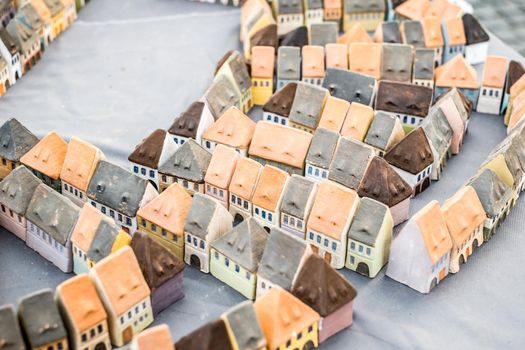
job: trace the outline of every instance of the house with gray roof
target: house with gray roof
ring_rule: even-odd
[[[212,197],[200,193],[196,193],[193,198],[192,204],[189,212],[186,218],[184,226],[185,251],[184,258],[186,264],[193,266],[205,273],[209,273],[210,263],[210,252],[212,243],[223,236],[232,229],[233,217],[223,205]]]
[[[349,30],[354,23],[359,23],[368,31],[372,31],[376,29],[377,25],[385,20],[386,9],[387,11],[385,0],[344,0],[343,3],[344,12],[343,23],[343,29],[345,32]]]
[[[301,50],[299,47],[287,46],[281,46],[278,48],[277,59],[277,90],[281,89],[288,83],[293,82],[297,82],[301,81]]]
[[[101,220],[96,230],[90,246],[86,254],[88,259],[93,263],[97,263],[98,262],[109,255],[112,251],[114,247],[115,242],[120,232],[120,227],[113,222],[109,220]]]
[[[401,82],[411,83],[412,79],[412,71],[414,55],[413,49],[410,45],[398,44],[383,44],[383,49],[381,69],[381,80],[385,80]]]
[[[402,125],[399,118],[383,112],[377,112],[369,128],[366,136],[363,142],[377,149],[379,155],[383,155],[387,152],[397,143],[402,140],[405,135]]]
[[[330,43],[336,43],[339,35],[339,30],[337,22],[323,22],[319,23],[311,24],[309,28],[309,41],[310,45],[324,46]]]
[[[223,236],[211,243],[211,252],[210,271],[213,276],[227,284],[249,299],[254,299],[256,292],[256,276],[260,261],[264,251],[268,237],[267,231],[253,218],[248,218]]]
[[[24,74],[32,68],[41,57],[41,46],[39,34],[25,23],[17,16],[7,24],[6,29],[13,39],[17,46],[21,59],[22,74]]]
[[[290,82],[275,92],[262,107],[263,113],[263,120],[274,123],[284,125],[289,125],[289,117],[295,97],[297,86],[297,82]]]
[[[310,145],[305,162],[305,177],[317,181],[321,181],[328,178],[329,171],[340,137],[338,133],[328,129],[322,128],[318,128],[315,132]]]
[[[413,64],[412,77],[412,83],[416,85],[425,86],[430,88],[434,88],[434,76],[435,66],[434,62],[435,54],[435,50],[433,49],[418,48],[415,52]]]
[[[244,301],[229,309],[225,313],[221,315],[221,318],[225,323],[230,335],[230,339],[235,349],[254,350],[265,349],[267,344],[266,339],[260,325],[255,312],[253,301]]]
[[[38,138],[16,119],[12,118],[4,123],[0,128],[0,178],[4,178],[13,170],[20,165],[20,158],[38,143]]]
[[[6,350],[22,350],[26,349],[26,348],[15,309],[12,305],[5,305],[0,308],[0,344],[4,344],[3,348]]]
[[[302,48],[303,46],[308,45],[308,31],[306,26],[301,26],[280,37],[280,46],[290,46]]]
[[[36,10],[34,6],[31,2],[28,2],[18,10],[18,15],[21,20],[34,31],[37,33],[40,39],[41,52],[43,52],[49,43],[50,35],[52,27],[51,21],[44,21],[43,19]]]
[[[295,97],[290,110],[289,121],[290,126],[306,131],[313,134],[319,122],[326,100],[329,95],[328,91],[324,88],[315,85],[302,82],[298,82]]]
[[[288,33],[304,25],[304,16],[303,1],[299,0],[277,0],[272,2],[273,8],[278,28],[278,35],[280,36]]]
[[[426,47],[424,37],[423,31],[423,27],[421,21],[417,20],[410,20],[401,22],[400,30],[403,43],[414,47],[414,49],[423,49]]]
[[[210,112],[216,121],[226,110],[235,105],[238,109],[243,109],[240,105],[241,100],[233,83],[225,75],[220,75],[215,78],[205,95],[206,107]]]
[[[333,160],[330,166],[328,179],[352,189],[357,190],[362,180],[371,159],[377,153],[374,148],[359,141],[345,137],[341,137],[335,152]]]
[[[306,227],[306,222],[310,213],[317,190],[317,185],[312,179],[294,174],[289,179],[283,192],[283,196],[280,208],[281,216],[280,228],[289,232],[302,239],[305,239]]]
[[[422,123],[421,127],[425,133],[431,148],[433,155],[433,162],[431,174],[431,180],[438,181],[441,173],[445,165],[447,160],[451,155],[452,129],[446,117],[440,108],[432,108],[429,114]]]
[[[308,26],[315,23],[322,23],[324,19],[324,9],[322,0],[306,0],[304,3],[305,9],[304,14],[305,12],[305,25]]]
[[[376,79],[373,77],[359,73],[336,68],[328,68],[326,71],[322,86],[328,90],[332,96],[345,100],[351,103],[356,102],[369,106],[372,106],[374,99],[376,87]]]
[[[389,44],[401,44],[402,40],[399,22],[395,21],[386,21],[379,24],[374,35],[375,39],[379,42]]]
[[[243,57],[237,50],[230,50],[223,56],[217,65],[215,73],[215,79],[220,76],[223,75],[231,81],[237,92],[239,100],[237,107],[245,113],[247,113],[253,105],[251,83],[251,78]]]

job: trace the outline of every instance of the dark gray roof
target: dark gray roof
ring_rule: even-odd
[[[76,223],[79,213],[79,208],[69,199],[44,184],[40,184],[35,190],[26,212],[26,218],[53,237],[58,242],[63,245],[69,240],[70,234]]]
[[[434,63],[435,53],[433,49],[417,49],[415,53],[414,60],[414,79],[430,80],[434,80]]]
[[[205,97],[210,110],[215,119],[218,119],[226,110],[232,106],[236,105],[238,103],[239,97],[231,81],[223,75],[219,75],[213,82],[206,94]]]
[[[335,22],[323,22],[321,23],[314,23],[310,25],[310,45],[314,45],[323,46],[323,47],[327,44],[332,43],[336,43],[338,36],[338,24]]]
[[[0,349],[5,350],[24,350],[26,349],[19,324],[16,315],[14,307],[10,305],[7,305],[0,307]]]
[[[210,197],[200,193],[196,193],[193,197],[191,208],[186,218],[184,226],[184,231],[189,233],[202,239],[205,239],[208,232],[208,228],[214,216],[218,203]]]
[[[40,347],[67,337],[67,333],[60,315],[57,305],[54,300],[53,293],[50,289],[45,289],[24,297],[19,301],[18,312],[20,322],[25,334],[28,344],[31,349]]]
[[[348,238],[370,246],[374,247],[383,223],[383,220],[389,209],[386,205],[368,197],[363,197],[360,202],[359,206],[355,215],[352,223],[348,232]]]
[[[212,243],[212,247],[238,264],[247,270],[253,273],[257,272],[261,258],[265,248],[268,234],[264,228],[254,219],[250,217],[235,227],[229,232]]]
[[[380,111],[376,112],[375,116],[369,128],[366,136],[364,140],[365,143],[372,146],[382,150],[386,150],[389,141],[395,128],[396,124],[399,120],[398,118],[392,115]]]
[[[466,37],[467,45],[471,45],[479,43],[486,42],[490,40],[490,36],[489,35],[480,23],[472,14],[467,13],[462,16],[463,21],[464,29]]]
[[[293,80],[300,80],[301,74],[301,52],[299,47],[286,46],[282,46],[278,48],[277,69],[277,75],[278,79]]]
[[[323,82],[323,87],[329,90],[330,94],[335,97],[340,98],[349,102],[357,102],[366,105],[370,105],[373,97],[376,81],[373,77],[366,75],[341,69],[333,68],[327,68]]]
[[[275,0],[278,1],[278,14],[295,14],[299,13],[302,14],[303,12],[303,5],[302,0]]]
[[[87,253],[88,258],[89,258],[95,262],[97,262],[108,256],[111,252],[115,241],[119,233],[120,229],[115,223],[108,220],[102,219],[100,222]]]
[[[398,44],[383,44],[383,49],[381,69],[381,79],[386,80],[405,82],[410,82],[412,77],[412,69],[414,56],[413,55],[413,49],[410,45]]]
[[[229,64],[233,77],[240,91],[243,92],[251,88],[251,78],[246,65],[244,59],[238,51],[233,51],[230,56],[226,63]]]
[[[24,166],[19,166],[0,182],[0,202],[13,211],[18,214],[25,216],[27,208],[35,190],[42,182],[30,171]]]
[[[223,316],[230,327],[234,339],[237,344],[237,349],[244,350],[258,350],[266,347],[266,339],[259,324],[252,301],[248,300],[238,304],[235,306],[227,310]]]
[[[285,187],[280,210],[284,213],[291,215],[300,219],[306,219],[307,213],[306,214],[307,205],[315,189],[315,183],[311,180],[305,177],[294,174],[290,178]]]
[[[451,141],[452,137],[452,130],[448,121],[440,108],[432,108],[427,117],[423,121],[421,125],[430,144],[435,150],[439,155],[443,155],[447,151]]]
[[[4,123],[0,128],[0,157],[16,162],[38,142],[38,138],[17,120],[13,118]]]
[[[326,89],[315,85],[301,82],[300,81],[297,85],[295,96],[290,112],[289,119],[295,123],[314,129],[317,127],[324,106],[324,102],[328,93]]]
[[[297,272],[302,259],[306,252],[308,245],[305,241],[293,236],[278,228],[275,227],[271,229],[267,244],[261,260],[258,275],[283,288],[289,291],[291,289],[293,280]]]
[[[321,0],[307,0],[307,4],[308,10],[321,9],[323,8],[323,1]]]
[[[384,43],[400,43],[402,42],[399,22],[395,21],[388,21],[381,24],[382,28],[382,32],[383,40]]]
[[[158,171],[161,173],[166,174],[196,182],[201,182],[203,181],[211,159],[211,154],[195,141],[191,139],[189,139],[167,160],[162,164],[159,165]]]
[[[386,10],[385,0],[344,0],[344,8],[346,13],[350,13],[375,12],[382,12]]]
[[[332,162],[329,171],[329,179],[341,184],[352,189],[357,190],[365,172],[370,159],[375,154],[372,148],[356,140],[345,137],[341,137]]]
[[[337,133],[331,130],[323,128],[318,128],[315,132],[312,139],[308,153],[307,152],[306,162],[315,166],[324,168],[328,169],[331,164],[340,135]]]
[[[404,21],[402,24],[401,29],[403,33],[404,41],[405,44],[412,45],[415,49],[421,48],[425,48],[425,43],[422,24],[420,20],[412,20],[408,21]]]
[[[492,218],[499,214],[506,204],[512,197],[512,191],[491,169],[485,169],[469,180],[468,185],[472,186],[476,192],[481,202],[488,218]]]
[[[89,198],[96,201],[101,204],[113,209],[129,217],[134,217],[139,207],[146,189],[149,182],[118,166],[106,161],[100,161],[90,181],[87,192]]]

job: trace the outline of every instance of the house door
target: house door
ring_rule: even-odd
[[[313,251],[314,254],[319,254],[319,248],[317,246],[313,245],[311,245],[311,247]]]
[[[129,234],[130,233],[130,229],[128,227],[122,226],[121,227],[125,232]]]
[[[196,267],[200,269],[201,265],[200,260],[200,258],[194,254],[190,256],[190,263],[191,265]]]
[[[330,264],[332,260],[332,256],[331,253],[327,252],[324,255],[324,260],[329,264]]]
[[[107,349],[106,345],[102,342],[98,343],[95,347],[94,350],[107,350]]]
[[[129,326],[122,332],[123,342],[125,343],[129,343],[131,341],[133,334],[131,326]]]
[[[421,186],[420,192],[422,192],[429,187],[431,182],[430,177],[426,177],[422,183]]]
[[[369,277],[369,268],[367,264],[363,262],[360,262],[357,267],[356,272],[357,272],[366,276]]]
[[[304,345],[303,350],[313,350],[315,347],[312,341],[309,341]]]
[[[244,221],[244,220],[243,216],[237,213],[234,218],[233,226],[237,226],[239,224]]]

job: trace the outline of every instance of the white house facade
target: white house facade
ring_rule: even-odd
[[[349,215],[349,219],[340,241],[329,236],[308,228],[306,238],[307,242],[311,244],[314,253],[320,256],[333,267],[337,269],[343,268],[345,263],[347,246],[347,237],[346,233],[351,220],[350,220],[354,215]]]
[[[277,114],[265,111],[263,111],[263,120],[277,124],[288,126],[288,118]]]
[[[483,86],[481,87],[476,110],[480,113],[484,113],[498,115],[500,114],[500,109],[502,102],[502,98],[504,94],[503,88],[495,88]]]
[[[0,204],[1,211],[0,212],[0,225],[12,233],[16,236],[26,242],[26,233],[27,229],[26,224],[27,226],[26,218],[21,215],[16,213],[12,210],[8,208],[3,204]]]
[[[72,271],[72,258],[71,243],[68,238],[64,246],[58,242],[49,234],[30,221],[28,221],[27,226],[26,244],[46,259],[51,262],[63,272],[68,273]]]
[[[328,178],[329,174],[329,169],[327,169],[315,166],[311,164],[307,163],[305,169],[305,177],[313,180],[317,182],[319,182]]]
[[[111,218],[127,232],[131,235],[137,230],[137,222],[136,217],[130,217],[116,210],[111,208],[91,199],[90,200],[91,205],[100,211],[105,215]]]
[[[472,65],[476,65],[485,62],[488,53],[489,41],[465,46],[465,57],[467,62]]]
[[[62,181],[62,194],[69,199],[79,206],[82,206],[88,200],[86,192],[81,190],[74,186],[64,181]]]

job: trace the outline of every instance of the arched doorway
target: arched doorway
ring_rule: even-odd
[[[311,350],[315,348],[315,347],[312,341],[308,341],[303,347],[303,350]]]
[[[107,350],[107,348],[105,344],[101,342],[102,343],[98,343],[95,347],[94,350]]]
[[[270,233],[270,228],[266,226],[264,226],[264,230],[265,229],[267,233]]]
[[[431,182],[430,177],[426,177],[421,185],[421,189],[420,192],[422,192],[429,187]]]
[[[438,281],[437,283],[437,278],[434,278],[431,283],[430,286],[430,290],[432,290],[435,286],[436,288]]]
[[[15,75],[15,80],[19,80],[20,78],[20,76],[18,72],[16,72]]]
[[[479,247],[479,243],[477,239],[474,239],[472,246],[472,253]]]
[[[360,262],[357,267],[356,272],[357,272],[366,276],[369,277],[369,268],[367,264],[363,262]]]
[[[194,254],[190,256],[190,263],[191,265],[196,267],[200,269],[201,265],[200,258]]]
[[[461,265],[465,263],[465,259],[463,253],[461,256],[460,254],[459,261],[459,265]]]
[[[234,220],[233,225],[234,227],[243,222],[244,221],[244,217],[238,213],[234,216]]]

